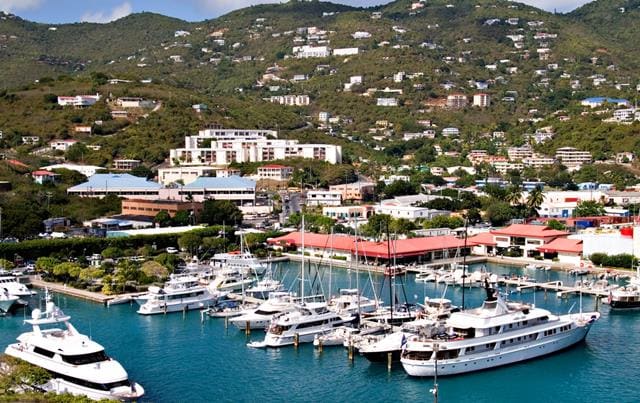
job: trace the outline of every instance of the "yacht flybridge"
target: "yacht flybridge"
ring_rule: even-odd
[[[18,338],[18,343],[11,344],[5,349],[6,354],[25,361],[49,371],[53,377],[43,388],[48,391],[58,393],[70,393],[76,395],[83,395],[95,400],[105,399],[118,400],[132,400],[140,398],[144,393],[143,387],[129,380],[127,372],[117,361],[106,355],[103,347],[85,335],[79,333],[70,322],[70,317],[62,312],[48,297],[45,312],[34,309],[32,319],[24,321],[33,327],[32,331],[21,334]],[[65,328],[43,328],[47,326],[63,324]]]
[[[548,311],[528,304],[506,302],[492,289],[487,286],[487,297],[480,308],[453,313],[443,328],[433,327],[420,334],[409,337],[401,356],[401,362],[406,372],[412,376],[429,376],[452,375],[481,370],[514,363],[550,354],[572,346],[584,339],[593,324],[601,315],[597,312],[593,312],[555,316]]]
[[[137,313],[144,315],[158,314],[205,308],[212,304],[222,295],[219,291],[215,291],[212,286],[206,286],[202,284],[197,276],[188,275],[172,275],[162,288],[154,286],[149,287],[149,292],[140,298],[136,299],[141,305]]]

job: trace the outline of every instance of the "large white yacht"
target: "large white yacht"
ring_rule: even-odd
[[[570,314],[556,316],[546,310],[527,304],[506,302],[499,297],[498,293],[487,287],[487,297],[480,308],[453,313],[443,328],[434,327],[422,333],[408,338],[401,357],[401,362],[406,372],[412,376],[420,376],[451,375],[487,369],[531,359],[559,351],[574,345],[585,338],[592,325],[601,315],[597,312]]]
[[[65,315],[48,297],[44,313],[37,309],[32,312],[32,319],[24,321],[33,327],[32,331],[21,334],[17,339],[18,343],[11,344],[5,349],[6,354],[25,361],[49,371],[53,377],[43,388],[48,391],[59,393],[70,393],[76,395],[83,395],[95,400],[107,399],[114,400],[132,400],[140,398],[144,393],[143,387],[129,380],[127,372],[117,361],[107,356],[102,346],[76,330],[70,322],[70,317]],[[66,329],[54,328],[42,328],[43,326],[64,324]]]
[[[149,292],[142,298],[136,300],[143,302],[137,313],[144,315],[161,314],[166,313],[205,308],[215,302],[221,294],[213,290],[211,286],[206,286],[202,284],[197,276],[189,275],[172,275],[162,288],[154,286],[149,287]]]
[[[6,288],[0,288],[0,314],[4,314],[9,312],[17,302],[19,299],[19,297],[10,294]]]
[[[4,276],[0,278],[0,290],[3,288],[7,289],[8,293],[13,296],[24,297],[35,295],[35,292],[28,289],[25,284],[19,283],[15,277],[11,276]]]
[[[294,310],[274,316],[264,339],[263,345],[267,347],[279,347],[294,344],[296,336],[299,343],[308,343],[313,342],[316,335],[324,334],[336,327],[351,323],[356,319],[355,315],[348,313],[339,314],[328,309],[326,302],[321,300],[317,302],[307,302],[297,305]]]
[[[265,299],[269,298],[270,294],[274,292],[280,292],[285,291],[285,286],[281,281],[277,280],[273,277],[273,272],[270,266],[265,273],[263,278],[254,285],[245,290],[246,294],[251,297],[261,299]]]
[[[238,316],[228,320],[239,329],[244,330],[248,327],[251,329],[259,329],[266,330],[270,323],[273,316],[284,312],[288,312],[294,310],[296,305],[296,300],[291,293],[285,292],[275,292],[270,294],[268,299],[256,308],[247,311]]]

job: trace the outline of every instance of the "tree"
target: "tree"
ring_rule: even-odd
[[[515,185],[513,185],[508,187],[505,195],[504,200],[505,201],[511,205],[516,205],[520,204],[522,197],[522,191],[520,187]]]
[[[416,187],[409,182],[403,181],[395,181],[388,185],[384,189],[385,197],[390,198],[397,196],[416,194]]]
[[[605,215],[605,210],[603,206],[595,201],[588,200],[579,202],[573,212],[573,217],[580,217],[601,216]]]
[[[384,214],[376,214],[369,218],[368,223],[361,227],[361,231],[363,235],[375,238],[381,238],[381,234],[386,234],[387,230],[390,226],[392,221],[393,220],[391,216]]]
[[[187,232],[181,236],[178,240],[178,244],[181,249],[186,249],[190,255],[195,255],[200,245],[202,240],[200,236],[194,232]]]
[[[143,177],[147,179],[149,179],[153,177],[153,172],[147,167],[143,165],[139,165],[131,170],[129,174],[139,177]]]
[[[175,226],[185,226],[189,224],[190,224],[191,214],[193,214],[189,211],[185,210],[179,210],[171,219],[171,224]]]
[[[546,222],[546,226],[547,226],[552,229],[557,230],[565,230],[566,228],[566,226],[564,224],[557,220],[553,219]]]
[[[537,211],[540,207],[544,201],[544,193],[540,187],[537,187],[531,191],[527,197],[526,204],[529,210],[530,215],[537,215]]]
[[[233,202],[225,200],[206,200],[204,203],[202,212],[200,216],[200,222],[210,225],[222,224],[226,222],[227,224],[234,223],[237,225],[241,224],[242,220],[242,213],[239,209]]]
[[[169,214],[166,210],[160,210],[156,215],[153,220],[154,223],[159,225],[162,227],[166,227],[170,225],[172,221],[172,220]]]
[[[10,261],[6,259],[0,258],[0,268],[4,269],[5,270],[10,270],[14,268],[14,264]]]
[[[69,147],[65,154],[65,158],[70,161],[79,162],[83,161],[85,157],[89,155],[91,151],[87,147],[84,143],[78,142]]]
[[[56,265],[60,262],[56,259],[51,257],[47,257],[43,256],[38,258],[35,263],[35,268],[38,273],[48,272],[50,273],[55,265]]]
[[[514,212],[512,206],[505,202],[497,202],[490,204],[485,213],[485,216],[488,221],[490,221],[493,226],[501,226],[511,220],[514,216]]]
[[[153,261],[147,261],[142,264],[141,270],[146,276],[150,278],[154,278],[160,280],[167,278],[169,274],[169,270],[164,266],[157,262]]]
[[[180,261],[179,257],[173,254],[166,253],[162,253],[155,258],[154,261],[160,264],[168,269],[171,274],[176,270],[178,265]]]
[[[106,259],[113,259],[121,257],[125,254],[123,252],[120,248],[111,246],[112,247],[108,247],[101,252],[102,257]]]

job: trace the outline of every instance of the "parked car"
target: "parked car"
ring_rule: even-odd
[[[174,247],[167,247],[166,250],[166,252],[170,254],[174,254],[178,253],[178,249]]]

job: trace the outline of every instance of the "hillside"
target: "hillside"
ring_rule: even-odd
[[[323,2],[296,1],[248,7],[211,20],[193,23],[150,13],[135,14],[108,24],[38,24],[5,14],[0,21],[0,81],[6,88],[0,104],[6,112],[0,118],[7,145],[24,154],[33,149],[19,145],[21,135],[39,135],[43,143],[54,138],[76,137],[71,131],[73,125],[105,121],[97,136],[84,140],[104,147],[88,160],[105,164],[115,157],[140,158],[150,166],[163,162],[169,148],[180,144],[184,135],[210,123],[233,127],[279,128],[283,136],[344,144],[348,161],[366,160],[370,163],[399,163],[398,155],[431,155],[435,142],[445,151],[460,152],[460,164],[471,149],[482,148],[504,153],[507,146],[527,143],[529,134],[550,126],[557,132],[552,140],[535,148],[551,155],[557,147],[570,145],[591,151],[602,160],[619,151],[639,151],[637,124],[613,127],[597,118],[582,118],[579,100],[590,95],[634,98],[640,52],[634,40],[639,1],[596,1],[563,16],[509,1],[472,0],[415,2],[400,0],[382,6],[364,9]],[[134,124],[110,121],[106,104],[80,112],[60,110],[42,100],[47,95],[80,94],[84,92],[154,97],[165,107]],[[454,92],[470,96],[481,91],[492,97],[490,108],[441,108],[432,106]],[[402,143],[402,133],[423,131],[426,120],[438,131],[447,126],[460,128],[460,138],[438,138],[433,142]],[[294,58],[293,47],[303,45],[358,49],[358,55]],[[261,99],[288,94],[308,94],[312,102],[306,107],[288,107],[270,104]],[[329,129],[316,122],[321,110],[339,119]],[[216,106],[200,117],[188,108],[197,101]],[[396,98],[400,107],[377,107],[376,98]],[[356,75],[363,81],[346,91],[343,85]],[[129,84],[106,85],[104,77],[128,80]],[[488,134],[504,130],[506,141],[497,141]],[[389,121],[389,128],[375,128],[378,121]],[[368,33],[368,37],[354,39],[355,32]]]

